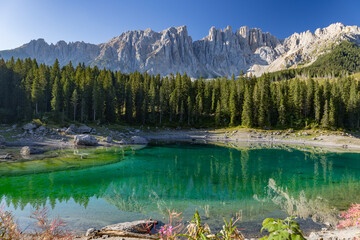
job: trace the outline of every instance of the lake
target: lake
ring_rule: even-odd
[[[135,149],[107,148],[103,149],[64,150],[51,153],[47,159],[18,163],[0,163],[0,192],[1,204],[7,209],[13,211],[23,229],[31,229],[33,221],[29,217],[32,211],[37,208],[48,207],[52,216],[59,216],[68,222],[69,229],[80,232],[92,227],[100,227],[119,222],[152,218],[165,222],[164,214],[167,208],[182,212],[184,219],[191,220],[196,208],[204,220],[215,230],[222,228],[223,218],[241,217],[240,227],[244,228],[244,232],[254,234],[260,230],[262,220],[267,217],[285,217],[291,215],[298,216],[306,231],[322,227],[312,222],[335,224],[337,213],[348,208],[352,202],[360,202],[360,155],[356,153],[343,153],[325,152],[311,149],[304,151],[284,147],[255,149],[247,148],[237,149],[212,145],[190,144],[151,144],[143,148]]]

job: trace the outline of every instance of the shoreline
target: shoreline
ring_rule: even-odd
[[[133,136],[141,136],[149,141],[180,142],[190,142],[210,144],[216,144],[241,145],[244,147],[258,144],[275,145],[288,145],[302,147],[318,147],[336,151],[353,152],[360,152],[360,137],[343,132],[312,130],[302,130],[298,131],[288,130],[263,130],[238,128],[234,130],[222,129],[215,130],[203,129],[187,129],[183,130],[169,129],[144,130],[128,127],[124,132],[116,131],[105,128],[105,131],[98,131],[88,134],[95,136],[99,143],[96,147],[107,147],[131,145],[129,139]],[[6,142],[3,146],[8,147],[20,147],[25,146],[44,147],[58,149],[65,149],[74,147],[73,141],[76,134],[68,134],[64,132],[53,134],[45,134],[40,136],[25,134],[19,138],[19,135],[5,138]],[[107,142],[105,138],[111,135],[111,141]],[[6,134],[11,135],[13,131],[7,131]],[[2,135],[3,131],[0,131],[0,135]]]
[[[303,130],[299,131],[285,130],[266,130],[244,129],[240,128],[236,129],[221,129],[217,130],[201,129],[188,129],[184,130],[158,129],[154,130],[148,129],[144,130],[129,127],[123,132],[102,127],[97,127],[96,133],[90,134],[96,137],[100,144],[95,147],[122,147],[130,145],[129,139],[134,136],[138,136],[146,139],[151,142],[155,141],[166,142],[183,142],[220,145],[221,146],[232,147],[240,150],[248,148],[259,148],[279,146],[296,148],[305,151],[309,150],[358,153],[360,150],[360,138],[343,132],[337,132],[314,130]],[[69,149],[75,148],[73,141],[75,134],[66,134],[65,131],[61,132],[54,131],[54,129],[49,130],[50,133],[39,136],[32,134],[25,134],[23,137],[15,138],[10,137],[20,130],[17,128],[6,132],[7,136],[5,140],[14,140],[12,141],[7,141],[2,149],[0,149],[0,155],[6,152],[7,148],[28,146],[32,146],[50,150]],[[327,239],[331,237],[346,238],[359,233],[358,229],[354,228],[346,230],[329,229],[313,232],[308,234],[308,239]],[[111,142],[105,139],[111,135]],[[76,235],[82,239],[89,239],[82,236]],[[11,162],[0,159],[0,162]],[[125,239],[123,238],[107,238],[110,239]],[[18,161],[15,157],[12,162]],[[22,161],[31,161],[32,159],[27,160],[23,159]],[[4,133],[0,131],[0,136]],[[86,148],[95,148],[93,147],[83,147]]]

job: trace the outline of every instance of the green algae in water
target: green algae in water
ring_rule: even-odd
[[[114,149],[89,152],[89,163],[72,162],[76,169],[65,166],[52,159],[42,165],[42,170],[36,174],[23,174],[21,169],[12,170],[11,175],[0,177],[0,195],[8,207],[25,222],[33,208],[49,205],[54,215],[59,215],[69,222],[71,227],[83,230],[89,227],[98,227],[118,222],[143,219],[149,217],[162,221],[166,208],[175,209],[184,213],[184,218],[190,220],[196,208],[208,223],[221,226],[222,217],[242,216],[242,223],[251,222],[259,223],[266,217],[283,217],[289,215],[295,215],[305,218],[315,218],[319,220],[336,221],[336,214],[354,202],[360,202],[359,192],[360,188],[360,155],[353,153],[314,153],[295,150],[269,149],[239,150],[209,145],[169,144],[165,145],[151,145],[141,150],[122,152]],[[48,165],[51,171],[44,172]]]
[[[23,159],[17,162],[6,162],[0,163],[0,176],[13,176],[29,174],[35,174],[39,173],[73,169],[78,169],[97,166],[114,163],[122,160],[125,155],[131,152],[131,148],[109,147],[111,148],[92,148],[72,149],[48,151],[43,154],[34,156],[32,155],[30,159]]]

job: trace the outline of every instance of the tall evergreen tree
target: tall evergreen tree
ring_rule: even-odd
[[[245,91],[244,104],[242,114],[242,125],[246,127],[253,127],[253,116],[252,111],[253,107],[252,100],[252,96],[250,92],[250,90],[248,86],[246,86]]]

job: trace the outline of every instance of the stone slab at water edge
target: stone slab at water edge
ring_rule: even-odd
[[[75,145],[92,146],[96,146],[98,143],[97,139],[93,136],[89,135],[75,135],[74,138],[74,143]]]

